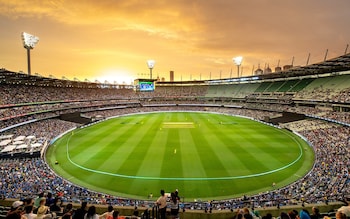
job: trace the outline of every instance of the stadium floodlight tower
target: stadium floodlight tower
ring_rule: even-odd
[[[242,56],[237,56],[239,57],[235,57],[232,59],[235,65],[237,65],[237,77],[239,77],[239,69],[242,62],[243,58]]]
[[[28,75],[31,75],[30,56],[30,50],[34,48],[38,42],[39,40],[39,38],[33,35],[29,34],[25,32],[22,33],[22,38],[23,44],[25,49],[27,49],[27,55],[28,71]]]
[[[147,60],[147,65],[150,70],[150,79],[152,79],[152,69],[154,68],[155,62],[154,60]]]

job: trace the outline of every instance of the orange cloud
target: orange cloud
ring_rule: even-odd
[[[201,74],[202,78],[212,72],[229,72],[233,66],[232,57],[241,55],[245,58],[241,66],[247,74],[259,65],[269,64],[273,68],[280,59],[280,65],[289,64],[295,55],[295,65],[303,65],[310,51],[312,61],[321,61],[325,50],[329,48],[329,56],[341,55],[350,37],[350,31],[348,27],[350,1],[331,2],[312,0],[308,1],[296,0],[292,2],[275,0],[247,1],[243,0],[231,1],[223,0],[211,1],[207,0],[195,1],[180,0],[176,1],[155,0],[151,2],[135,0],[122,1],[108,0],[62,0],[40,1],[18,0],[12,1],[0,0],[0,12],[3,22],[3,28],[7,30],[2,40],[7,43],[0,47],[6,56],[0,54],[0,61],[15,69],[24,67],[18,67],[18,53],[23,51],[18,46],[19,40],[15,39],[24,29],[30,33],[38,34],[40,40],[33,56],[33,62],[40,59],[40,65],[36,65],[39,71],[64,73],[71,72],[78,75],[94,75],[108,68],[115,72],[129,72],[135,75],[147,71],[145,60],[151,58],[157,60],[155,73],[168,75],[169,70],[174,70],[177,75]],[[61,62],[58,69],[56,61]]]

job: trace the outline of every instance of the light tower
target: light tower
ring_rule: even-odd
[[[237,65],[237,77],[239,77],[239,69],[243,59],[243,57],[239,56],[237,57],[235,57],[232,59],[235,65]]]
[[[28,71],[28,75],[31,75],[30,57],[30,50],[33,49],[34,49],[35,45],[38,43],[39,39],[39,38],[33,35],[29,34],[25,32],[22,32],[22,38],[23,44],[25,49],[27,49],[27,55]]]
[[[147,60],[147,65],[150,70],[150,79],[152,79],[152,69],[154,68],[155,62],[154,60]]]

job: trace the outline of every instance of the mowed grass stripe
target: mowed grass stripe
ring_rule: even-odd
[[[71,159],[74,160],[76,159],[77,161],[82,160],[82,161],[90,159],[89,155],[93,156],[94,154],[93,152],[102,147],[110,142],[111,136],[112,135],[116,137],[120,136],[124,133],[128,133],[131,127],[119,126],[115,124],[115,120],[114,119],[106,121],[106,126],[102,125],[105,123],[99,123],[89,127],[82,129],[77,130],[79,131],[73,131],[73,135],[69,142],[69,154]],[[93,151],[87,151],[91,149]]]
[[[223,177],[232,176],[238,176],[245,172],[243,162],[238,158],[238,154],[236,152],[236,133],[232,132],[232,139],[226,142],[221,141],[220,138],[222,137],[217,129],[222,128],[217,126],[219,122],[220,124],[220,120],[217,120],[217,116],[215,115],[200,114],[200,122],[201,120],[200,129],[203,130],[208,130],[204,136],[204,138],[210,139],[210,141],[213,145],[212,146],[216,156],[220,158],[220,161],[226,169],[227,175],[222,175]],[[225,121],[228,122],[233,122],[231,121]],[[212,132],[209,131],[216,130]]]
[[[180,153],[181,141],[180,133],[182,129],[180,128],[163,129],[160,131],[166,133],[166,136],[164,136],[166,140],[162,146],[164,147],[163,154],[163,165],[161,169],[161,173],[160,176],[164,178],[170,178],[174,179],[177,178],[182,178],[183,174],[182,161]],[[177,113],[163,113],[166,115],[162,123],[167,122],[176,122],[183,121],[184,117],[179,114]],[[176,154],[175,152],[176,149]]]
[[[103,191],[106,192],[114,192],[114,188],[108,189],[112,185],[116,184],[116,179],[119,185],[126,185],[131,184],[125,181],[122,181],[116,177],[108,175],[108,173],[115,173],[119,170],[116,168],[115,161],[120,159],[120,151],[116,150],[113,139],[115,139],[117,132],[109,132],[108,138],[105,135],[104,142],[108,139],[114,143],[110,143],[104,147],[95,147],[101,149],[93,157],[85,161],[83,165],[85,165],[84,168],[88,166],[91,171],[79,171],[84,174],[80,177],[85,179],[83,184],[89,183],[89,187],[94,186],[91,188],[104,188]],[[124,130],[124,133],[120,133],[119,139],[129,139],[128,135],[138,129],[140,128],[135,121],[134,125],[130,126]],[[112,122],[117,126],[120,126],[118,119]],[[116,128],[115,131],[119,131]],[[101,170],[104,173],[100,173]],[[125,187],[126,190],[129,187]],[[129,194],[129,191],[125,191]],[[137,120],[136,116],[134,119]],[[107,148],[110,147],[110,149]],[[111,152],[114,151],[114,153]]]
[[[223,122],[221,117],[217,118],[219,115],[213,115],[212,120],[208,123],[204,123],[205,126],[210,127],[215,130],[210,137],[215,144],[216,151],[220,157],[221,152],[223,157],[222,159],[225,163],[226,168],[231,172],[230,176],[238,176],[254,174],[259,173],[263,170],[266,169],[263,164],[260,164],[252,154],[255,152],[248,151],[245,147],[245,141],[246,137],[241,135],[238,130],[232,130],[232,133],[225,132],[225,126],[222,125],[222,123],[233,124],[235,123],[232,121],[225,121]],[[229,155],[233,155],[230,157],[222,153],[222,152],[226,150],[230,151]],[[247,174],[247,170],[251,170],[249,174]],[[232,163],[228,162],[232,159]],[[258,168],[255,167],[257,164]]]
[[[241,174],[246,175],[246,171],[248,168],[251,172],[251,174],[258,174],[272,170],[264,164],[266,164],[266,158],[262,159],[262,155],[257,151],[255,147],[250,147],[249,140],[255,137],[256,131],[252,130],[248,133],[241,130],[249,127],[250,123],[240,124],[238,127],[238,121],[234,121],[234,117],[221,117],[216,114],[214,118],[218,117],[217,123],[212,124],[218,127],[214,130],[216,130],[214,140],[219,143],[216,144],[221,146],[218,151],[225,150],[222,148],[231,148],[232,153],[236,154],[236,159],[240,160],[239,164],[244,166],[238,166],[233,169],[236,173],[236,174],[240,172],[239,169],[244,170],[245,173]],[[226,129],[225,125],[233,128],[230,129]],[[266,157],[272,160],[273,157]],[[255,144],[259,142],[261,141],[256,141]],[[226,119],[223,122],[222,119]]]
[[[119,166],[123,163],[124,157],[130,153],[129,147],[123,147],[124,143],[129,145],[127,141],[130,140],[130,133],[134,133],[137,129],[141,128],[140,125],[126,125],[122,124],[124,119],[120,120],[119,118],[109,120],[110,123],[114,124],[114,127],[110,125],[111,129],[108,133],[108,136],[104,136],[101,142],[109,141],[110,143],[106,149],[103,144],[99,145],[95,145],[95,147],[101,150],[95,154],[89,154],[83,158],[82,156],[83,161],[80,162],[86,166],[90,166],[90,168],[94,170],[107,172],[109,173],[113,173],[117,172]],[[93,159],[94,155],[97,158],[101,156],[106,156],[103,162],[99,162],[97,167]],[[131,120],[137,120],[137,117],[136,117]],[[93,128],[100,128],[98,127],[90,127]],[[134,142],[129,144],[134,145]],[[127,120],[130,121],[130,119]],[[101,167],[104,166],[104,168]]]
[[[151,116],[146,119],[141,127],[133,131],[130,135],[127,141],[120,146],[124,149],[124,156],[120,159],[123,161],[118,169],[118,173],[127,175],[132,176],[136,176],[143,159],[144,155],[146,154],[149,147],[157,147],[159,151],[162,148],[157,145],[151,145],[152,140],[154,139],[154,135],[155,131],[159,129],[159,122],[163,118],[160,116]],[[154,162],[158,163],[159,167],[163,164],[158,160],[154,158]]]
[[[193,145],[195,145],[194,139],[192,137],[191,133],[187,130],[181,130],[179,131],[181,142],[180,141],[181,149],[181,154],[183,161],[182,163],[183,175],[184,178],[205,178],[207,177],[206,172],[202,164],[201,158],[198,152],[197,147],[193,147]],[[188,145],[190,144],[191,146]]]
[[[60,162],[60,165],[56,165],[55,170],[68,177],[71,177],[75,172],[79,172],[81,170],[80,168],[76,166],[72,166],[72,164],[68,161],[67,160],[67,148],[66,146],[69,139],[71,135],[71,133],[69,133],[65,135],[54,144],[58,145],[57,144],[62,147],[57,147],[54,145],[50,147],[47,154],[50,159],[50,163],[51,165],[56,161],[66,161],[64,162]],[[79,177],[79,174],[77,174],[77,177]]]
[[[258,160],[266,166],[267,170],[271,170],[276,169],[277,166],[282,167],[294,161],[298,158],[299,154],[298,147],[293,139],[288,137],[282,130],[263,124],[248,120],[244,120],[239,127],[240,136],[245,137],[244,143],[246,149],[252,151]],[[231,138],[234,136],[227,134],[226,138]],[[286,146],[291,149],[292,150],[286,150]],[[267,159],[270,162],[266,162]],[[222,138],[224,141],[225,137]]]
[[[303,146],[303,150],[307,150],[311,155],[306,156],[292,167],[285,170],[263,176],[246,179],[222,180],[203,180],[212,177],[209,173],[211,167],[213,176],[218,176],[223,174],[230,175],[236,171],[235,176],[251,174],[251,170],[246,168],[243,162],[247,162],[248,158],[240,159],[245,154],[250,154],[246,151],[241,151],[238,146],[244,140],[245,149],[257,154],[256,159],[262,159],[263,152],[272,157],[264,157],[269,159],[279,155],[270,155],[267,149],[280,151],[280,156],[284,156],[292,151],[297,155],[296,146],[287,148],[292,141],[281,146],[278,142],[284,138],[258,123],[244,118],[234,117],[215,114],[201,113],[168,112],[129,116],[117,118],[112,124],[113,119],[107,121],[112,121],[107,126],[115,127],[116,132],[112,135],[113,129],[96,126],[90,126],[103,131],[101,127],[109,133],[102,135],[97,131],[92,132],[103,138],[111,134],[118,142],[114,145],[112,140],[103,139],[108,146],[102,146],[110,153],[104,161],[95,168],[120,173],[126,165],[131,165],[130,170],[123,170],[122,175],[140,177],[147,175],[162,178],[161,180],[151,179],[133,179],[105,175],[83,170],[66,160],[66,154],[61,152],[67,147],[55,149],[55,155],[51,157],[49,162],[51,166],[72,181],[86,187],[112,194],[130,197],[140,197],[146,198],[149,193],[153,193],[155,198],[162,188],[169,192],[177,188],[186,198],[207,198],[212,199],[227,198],[242,194],[250,194],[271,189],[271,183],[275,181],[279,187],[290,183],[297,178],[294,174],[296,170],[299,176],[304,175],[311,166],[312,161],[306,165],[302,164],[306,158],[313,158],[312,152],[307,146]],[[184,128],[160,129],[163,122],[193,122],[194,128]],[[78,143],[86,139],[83,134],[87,135],[91,134],[88,129],[77,129],[71,139]],[[91,157],[85,154],[86,145],[81,145],[80,151],[72,144],[73,150],[82,153],[81,157]],[[265,160],[265,168],[270,168],[271,161]],[[178,178],[182,180],[166,180],[167,177]],[[193,178],[193,176],[201,180],[186,180],[186,178]],[[272,160],[277,164],[282,162],[278,159]],[[59,161],[61,165],[54,165],[55,160]],[[130,156],[135,156],[134,161],[130,161]],[[65,145],[63,141],[59,140],[56,142]],[[232,163],[235,168],[229,169]],[[174,154],[174,146],[178,150]],[[254,170],[262,165],[256,165]],[[97,159],[90,162],[102,161]],[[92,138],[93,142],[97,139]],[[203,145],[198,147],[204,141]]]
[[[178,145],[180,149],[177,153],[179,153],[179,157],[181,158],[182,162],[180,163],[180,167],[182,171],[182,178],[191,178],[206,177],[204,168],[201,164],[199,155],[194,146],[194,140],[191,134],[192,129],[181,129],[181,128],[176,131],[178,135],[176,139]],[[189,122],[189,117],[190,113],[173,113],[173,116],[171,117],[172,121],[178,122],[181,121]]]
[[[110,125],[107,125],[108,129],[104,128],[101,128],[100,123],[95,126],[88,127],[87,130],[92,129],[96,135],[93,141],[89,143],[89,142],[85,140],[86,136],[90,136],[89,132],[85,132],[87,134],[80,137],[81,140],[79,144],[82,150],[78,151],[74,150],[70,150],[74,143],[72,140],[69,143],[69,154],[72,160],[76,163],[84,167],[101,171],[111,172],[110,165],[106,164],[106,166],[110,168],[105,169],[100,167],[105,161],[111,160],[113,165],[113,166],[117,166],[118,160],[113,157],[118,150],[119,143],[124,141],[128,139],[129,133],[135,130],[135,126],[128,126],[120,125],[118,119],[113,119],[108,121]],[[108,159],[112,157],[113,159]],[[102,132],[103,134],[98,133]]]
[[[253,173],[256,174],[262,173],[277,169],[276,167],[281,167],[285,166],[288,162],[282,162],[277,158],[278,156],[269,153],[271,150],[269,141],[265,141],[265,142],[261,140],[255,135],[256,131],[254,129],[249,132],[245,132],[246,128],[242,128],[236,135],[222,134],[221,140],[224,142],[237,141],[237,147],[230,147],[230,149],[240,156],[237,158],[245,162],[246,164],[248,160],[250,164],[254,168]],[[244,159],[249,159],[245,161]],[[270,162],[265,162],[268,160]]]
[[[139,167],[137,174],[139,176],[154,177],[158,178],[161,174],[161,170],[163,163],[163,155],[161,154],[164,150],[164,146],[166,145],[167,140],[168,132],[160,129],[160,125],[161,121],[165,118],[165,114],[157,116],[160,117],[155,122],[150,124],[148,123],[147,122],[144,128],[150,130],[151,126],[153,130],[152,134],[153,138],[152,138],[150,143],[151,147],[146,144],[142,146],[148,149],[145,153],[143,157],[142,156],[143,160]],[[157,128],[158,130],[156,131],[153,129]]]
[[[261,128],[254,127],[253,129],[251,128],[242,129],[241,131],[245,135],[250,137],[246,139],[247,143],[250,147],[255,149],[256,153],[260,155],[258,159],[266,163],[267,166],[270,166],[269,169],[284,166],[296,160],[300,156],[298,143],[291,138],[282,131],[263,124],[261,124]],[[262,138],[260,134],[259,135],[255,134],[262,131],[266,133]],[[267,135],[272,137],[269,139],[265,139]],[[269,160],[268,164],[264,161]],[[291,150],[286,150],[287,147]]]
[[[180,153],[180,138],[179,129],[169,129],[164,131],[168,135],[165,137],[166,141],[162,144],[165,148],[163,156],[163,165],[161,169],[161,173],[160,176],[166,178],[182,178],[183,176],[182,165],[182,161]]]
[[[202,125],[190,131],[192,138],[197,140],[194,143],[194,144],[198,152],[203,167],[206,172],[206,176],[210,178],[215,177],[225,177],[230,176],[225,165],[221,161],[223,160],[222,155],[217,151],[221,151],[218,147],[219,142],[217,138],[209,133],[209,131],[207,135],[202,135],[203,129],[209,129],[209,127]],[[201,119],[201,114],[191,114],[193,120],[197,120]],[[210,160],[210,162],[207,161]]]
[[[158,119],[151,123],[149,121],[145,123],[144,130],[153,136],[150,142],[150,146],[146,144],[142,146],[147,149],[142,157],[142,161],[139,166],[136,175],[137,176],[145,177],[145,179],[131,180],[128,189],[131,193],[134,191],[144,191],[145,196],[156,191],[160,188],[164,188],[162,180],[157,180],[161,178],[162,173],[163,159],[163,155],[164,147],[166,143],[168,132],[161,129],[161,123],[166,118],[166,114],[153,115],[151,114],[148,116],[154,117]]]
[[[64,176],[70,181],[78,183],[79,185],[87,187],[92,189],[99,190],[100,187],[101,189],[101,185],[96,185],[98,186],[94,187],[94,182],[91,183],[89,180],[84,180],[90,178],[97,174],[95,174],[89,171],[85,171],[78,167],[67,161],[68,162],[60,162],[60,164],[59,165],[55,165],[55,170],[60,172],[60,174]],[[70,132],[69,134],[65,136],[62,140],[64,140],[62,148],[57,148],[58,151],[55,152],[55,157],[54,155],[55,160],[50,160],[50,164],[53,165],[54,161],[58,160],[59,161],[65,160],[67,159],[66,152],[66,146],[67,142],[71,136]],[[56,148],[54,147],[49,148],[52,149],[56,150]],[[49,155],[50,153],[51,150],[49,150]]]
[[[69,154],[71,159],[73,160],[77,159],[78,161],[81,160],[88,159],[85,154],[90,155],[88,154],[93,155],[96,150],[101,145],[104,143],[103,140],[105,137],[107,135],[115,129],[115,127],[108,126],[104,127],[99,126],[102,128],[90,127],[89,127],[85,129],[75,130],[71,133],[71,137],[69,140]]]
[[[101,156],[104,156],[106,158],[103,164],[98,167],[99,170],[104,170],[108,172],[119,174],[124,174],[121,172],[119,172],[120,168],[124,163],[124,160],[128,158],[128,156],[133,153],[131,145],[137,146],[142,138],[133,138],[130,134],[134,135],[134,134],[142,136],[144,127],[143,122],[145,121],[140,122],[140,118],[136,117],[132,117],[132,118],[125,121],[118,119],[114,121],[117,127],[124,127],[120,132],[112,133],[109,137],[112,142],[109,146],[109,148],[102,148],[101,152]]]

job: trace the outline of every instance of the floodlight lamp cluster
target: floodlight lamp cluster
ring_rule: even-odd
[[[22,35],[22,39],[24,47],[24,48],[29,49],[33,49],[35,47],[39,40],[39,37],[37,37],[33,35],[29,34],[25,32],[23,32]]]
[[[154,60],[147,60],[147,65],[149,69],[150,69],[154,68],[155,62]]]
[[[235,64],[236,65],[238,66],[241,65],[243,58],[242,56],[237,56],[239,57],[235,57],[234,56],[233,61]]]

